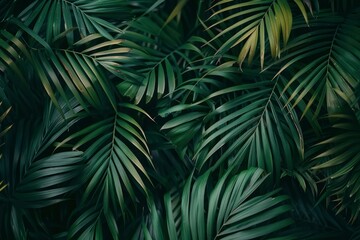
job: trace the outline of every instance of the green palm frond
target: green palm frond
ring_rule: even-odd
[[[111,22],[114,20],[121,21],[130,19],[131,17],[130,13],[126,7],[129,4],[125,1],[97,0],[93,1],[65,0],[56,0],[50,1],[42,0],[38,0],[32,2],[24,11],[19,14],[18,18],[22,20],[27,26],[31,27],[36,34],[44,34],[45,39],[49,42],[55,38],[61,33],[65,33],[70,44],[72,44],[74,40],[74,28],[78,29],[82,37],[96,33],[98,33],[110,40],[113,39],[113,35],[123,32]]]
[[[227,171],[216,183],[212,182],[212,175],[208,172],[200,176],[193,182],[190,178],[187,180],[182,192],[169,194],[165,195],[164,201],[166,212],[166,222],[158,212],[155,205],[150,206],[150,216],[147,225],[145,220],[140,228],[143,229],[136,233],[134,239],[238,239],[256,239],[267,236],[268,238],[272,234],[292,224],[291,219],[287,218],[286,214],[290,209],[286,203],[287,197],[282,195],[278,195],[278,191],[272,191],[267,194],[261,195],[256,192],[266,179],[263,175],[263,171],[259,169],[249,169],[233,176],[230,174],[231,170]]]
[[[360,1],[351,0],[119,0],[0,0],[0,239],[100,239],[155,239],[330,239],[334,238],[359,239],[360,163],[359,145],[360,119]]]
[[[283,187],[284,191],[290,198],[292,209],[291,214],[296,223],[288,229],[280,234],[278,236],[288,235],[288,239],[320,240],[321,239],[337,239],[342,238],[349,239],[354,229],[351,229],[343,218],[338,218],[334,212],[325,206],[316,203],[316,199],[314,199],[314,195],[308,191],[299,191],[299,188],[297,184],[290,180],[291,181],[284,181],[284,186]]]
[[[116,95],[113,84],[109,83],[108,79],[108,75],[105,70],[115,75],[120,75],[122,74],[119,68],[121,64],[128,56],[129,49],[120,44],[124,41],[120,39],[112,40],[106,40],[99,34],[92,34],[77,41],[73,44],[66,47],[56,44],[52,47],[32,31],[18,21],[14,21],[14,24],[19,26],[25,30],[40,46],[35,46],[40,48],[29,52],[23,43],[15,36],[5,31],[0,32],[5,40],[0,40],[3,44],[5,53],[0,56],[6,64],[0,64],[0,67],[4,70],[11,70],[19,79],[22,85],[26,85],[26,78],[21,68],[18,64],[23,62],[19,61],[19,56],[23,56],[34,68],[38,75],[46,91],[55,104],[58,104],[56,100],[55,92],[58,92],[63,98],[68,100],[74,95],[84,108],[91,106],[102,109],[108,100],[114,109],[116,108]],[[72,93],[72,96],[68,96],[67,89]]]
[[[82,161],[83,163],[82,152],[65,152],[59,153],[37,160],[29,167],[21,180],[17,185],[13,196],[23,208],[38,208],[52,205],[62,200],[61,197],[79,187],[78,184],[71,183],[75,178],[79,176],[83,168]]]
[[[0,225],[0,229],[2,233],[2,237],[4,238],[13,239],[24,239],[28,238],[29,235],[26,228],[25,223],[25,210],[20,208],[15,207],[7,204],[1,204],[0,206],[2,210],[2,224]]]
[[[304,33],[293,40],[285,50],[288,54],[280,62],[286,62],[278,73],[288,70],[293,73],[284,89],[285,93],[291,86],[292,90],[288,93],[289,97],[288,102],[295,106],[299,104],[303,99],[306,103],[306,107],[302,111],[302,117],[306,114],[309,109],[314,108],[315,115],[319,114],[322,108],[326,106],[329,113],[333,113],[338,106],[337,94],[350,104],[354,101],[354,88],[358,86],[360,77],[358,69],[360,62],[360,54],[358,46],[360,42],[360,27],[359,23],[360,15],[357,13],[350,14],[345,18],[339,15],[333,16],[332,12],[322,12],[317,19],[310,23],[311,28],[306,28]],[[296,69],[289,67],[296,64]]]
[[[186,67],[191,66],[193,62],[203,55],[198,45],[205,43],[205,40],[199,37],[184,38],[185,33],[182,30],[180,26],[173,22],[164,26],[165,22],[161,17],[142,17],[129,24],[129,29],[122,37],[132,42],[128,43],[131,50],[131,61],[125,62],[123,66],[126,70],[124,73],[126,77],[124,82],[120,83],[117,87],[122,94],[134,99],[136,104],[144,99],[147,104],[154,98],[158,99],[169,94],[171,95],[182,80],[182,72]]]
[[[221,46],[218,50],[218,54],[223,54],[230,49],[243,43],[241,50],[238,55],[238,63],[242,64],[246,57],[248,57],[248,62],[251,63],[258,49],[260,50],[259,57],[260,55],[261,68],[263,68],[265,59],[266,48],[269,47],[272,57],[280,57],[281,41],[285,46],[289,39],[292,27],[292,12],[291,7],[286,0],[247,1],[240,3],[236,1],[222,0],[212,6],[214,13],[209,17],[215,21],[209,28],[219,28],[217,35],[210,40],[211,42],[221,37],[227,37],[227,40],[224,40]],[[308,19],[302,1],[295,1],[302,11],[304,15],[305,19]]]
[[[87,209],[83,210],[80,216],[78,216],[71,226],[67,235],[67,239],[80,239],[84,240],[89,239],[119,239],[119,230],[114,216],[112,211],[107,211],[99,210],[96,206],[92,206]]]
[[[162,129],[171,129],[167,134],[174,135],[175,141],[191,136],[191,132],[201,134],[197,145],[194,159],[199,169],[209,162],[218,166],[223,163],[250,166],[257,166],[275,174],[279,178],[282,168],[292,169],[297,161],[303,158],[303,139],[301,129],[295,112],[284,106],[284,100],[279,95],[279,86],[266,81],[255,83],[243,84],[226,88],[215,92],[198,102],[187,105],[178,105],[167,110],[170,112],[185,109],[190,112],[176,117],[165,124]],[[221,100],[221,105],[218,106],[211,102]],[[200,107],[205,108],[212,105],[211,109],[200,111]],[[185,136],[180,136],[182,132]]]
[[[26,80],[25,79],[24,73],[19,65],[21,57],[24,56],[28,59],[30,58],[30,55],[26,45],[15,36],[9,32],[5,30],[0,30],[0,72],[12,71],[23,84]]]
[[[82,153],[77,151],[64,151],[60,153],[53,153],[55,143],[78,119],[74,117],[79,108],[73,101],[70,103],[71,111],[64,101],[58,100],[63,111],[63,116],[52,103],[46,103],[41,116],[35,112],[28,115],[26,119],[18,117],[19,112],[14,112],[12,115],[16,116],[12,130],[5,135],[5,139],[6,147],[3,152],[3,157],[0,163],[0,176],[8,185],[0,194],[0,205],[4,210],[0,220],[2,223],[0,229],[3,238],[10,239],[23,239],[25,235],[34,230],[35,226],[44,226],[37,215],[42,208],[59,204],[67,200],[70,194],[80,187],[79,177],[84,166],[83,161]],[[15,110],[18,106],[13,101]]]
[[[86,184],[86,188],[81,202],[85,203],[95,197],[105,204],[118,208],[124,213],[126,212],[128,196],[135,203],[137,189],[147,195],[147,185],[151,180],[144,166],[146,162],[152,164],[149,153],[145,136],[141,126],[132,116],[125,112],[134,108],[136,112],[143,111],[138,108],[129,104],[120,104],[118,110],[110,116],[102,118],[90,125],[83,127],[61,142],[60,146],[71,141],[76,141],[73,146],[73,149],[80,149],[84,151],[84,156],[87,162],[87,166],[84,172],[83,179]]]
[[[35,76],[31,61],[31,55],[25,39],[21,38],[6,30],[0,30],[0,78],[2,83],[1,85],[0,98],[9,105],[16,105],[18,106],[14,109],[15,115],[19,112],[26,112],[31,109],[36,111],[40,109],[39,105],[41,105],[42,93],[42,89],[40,81]]]
[[[219,164],[226,159],[230,159],[229,164],[240,164],[245,160],[248,166],[258,166],[274,173],[275,175],[280,174],[281,165],[286,168],[292,169],[297,159],[303,151],[301,146],[303,145],[301,133],[295,112],[285,111],[283,103],[276,91],[276,86],[271,90],[271,84],[268,88],[262,89],[242,95],[223,104],[210,113],[206,117],[205,121],[210,121],[217,118],[203,133],[203,142],[197,151],[198,156],[197,161],[200,167],[213,156],[216,152],[221,151],[221,157],[216,160]],[[220,148],[228,144],[229,147],[225,150]],[[258,86],[254,86],[249,85],[249,90]],[[225,117],[221,117],[224,113],[228,113]],[[205,149],[206,155],[201,152]],[[260,84],[267,86],[264,82]],[[291,137],[287,134],[291,132]]]
[[[318,188],[317,183],[319,179],[318,178],[310,169],[310,167],[306,165],[308,164],[303,164],[303,166],[300,164],[293,169],[292,170],[284,169],[281,175],[281,177],[282,181],[286,181],[287,177],[290,177],[295,180],[304,192],[310,190],[314,197],[318,195]]]
[[[325,140],[317,144],[320,146],[319,153],[315,158],[318,162],[313,168],[315,171],[320,169],[327,172],[326,183],[325,196],[333,196],[332,200],[338,203],[337,208],[337,213],[348,210],[351,215],[351,221],[356,221],[360,213],[359,198],[360,200],[360,176],[359,172],[360,162],[360,155],[358,150],[360,147],[358,140],[360,136],[360,124],[354,116],[345,114],[330,115],[330,118],[334,121],[332,134]]]
[[[104,71],[104,69],[117,75],[121,74],[119,68],[121,60],[127,57],[129,49],[120,45],[123,40],[118,39],[109,41],[102,38],[100,34],[93,34],[79,40],[72,45],[66,48],[54,48],[53,51],[35,52],[33,54],[34,65],[47,92],[52,99],[55,99],[53,87],[65,98],[69,98],[65,95],[64,84],[84,107],[91,106],[98,108],[102,108],[106,103],[107,98],[115,110],[116,104],[114,88],[113,84],[109,83],[108,76]]]
[[[158,131],[153,130],[151,131],[145,131],[148,141],[149,148],[151,152],[151,156],[153,160],[154,167],[155,167],[154,171],[149,170],[149,175],[159,183],[166,189],[170,189],[174,186],[184,181],[190,174],[194,167],[193,163],[189,157],[185,156],[181,157],[177,151],[176,153],[175,147],[172,142],[168,140],[165,136]]]
[[[76,189],[79,185],[74,179],[80,175],[83,160],[81,152],[66,151],[61,153],[53,154],[47,152],[49,147],[53,145],[59,136],[65,132],[71,124],[68,125],[61,115],[52,104],[48,105],[44,114],[43,119],[34,117],[30,118],[25,122],[23,119],[16,121],[12,134],[6,137],[6,142],[8,145],[4,150],[1,174],[10,185],[9,190],[4,192],[9,195],[24,208],[37,208],[47,206],[62,201],[65,194]],[[12,165],[3,165],[11,159]],[[68,112],[65,116],[69,117],[72,114]],[[40,125],[43,127],[37,128],[33,128]],[[66,108],[63,102],[62,107]]]

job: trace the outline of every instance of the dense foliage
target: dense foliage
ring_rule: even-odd
[[[254,239],[360,239],[360,32],[360,2],[356,0],[43,0],[0,0],[0,239]]]

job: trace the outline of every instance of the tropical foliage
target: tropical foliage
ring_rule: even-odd
[[[0,0],[0,239],[298,239],[360,239],[360,34],[360,3],[352,0],[177,0],[26,0],[22,1]]]

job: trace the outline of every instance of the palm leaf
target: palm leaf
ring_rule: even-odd
[[[284,101],[279,95],[279,85],[264,81],[255,83],[236,85],[217,91],[205,98],[192,104],[175,106],[167,110],[173,112],[185,109],[189,112],[171,120],[164,125],[162,129],[171,129],[168,133],[172,135],[180,131],[187,134],[201,128],[202,134],[197,145],[195,145],[195,154],[194,159],[198,167],[202,168],[208,161],[217,166],[225,162],[230,165],[234,164],[238,166],[242,164],[261,167],[273,173],[275,178],[279,179],[282,167],[292,170],[297,160],[303,158],[303,142],[301,129],[295,112],[290,109],[285,110]],[[214,105],[211,110],[200,112],[200,106],[206,109],[206,105]],[[221,103],[218,107],[211,102],[216,100]],[[188,134],[182,137],[175,135],[175,139],[187,138]],[[237,96],[232,99],[232,95]]]
[[[162,134],[158,131],[153,130],[151,131],[146,131],[145,133],[147,137],[149,147],[153,161],[155,169],[148,169],[149,175],[159,183],[166,189],[172,189],[174,185],[176,185],[184,181],[188,177],[192,170],[194,166],[192,161],[188,156],[184,157],[179,156],[175,149],[174,145]]]
[[[61,142],[60,146],[73,140],[77,140],[73,145],[73,149],[82,149],[87,160],[87,166],[84,172],[83,179],[86,185],[86,188],[81,202],[85,203],[94,197],[98,198],[104,205],[113,206],[116,208],[120,207],[121,211],[125,214],[127,206],[127,199],[129,196],[132,201],[136,202],[136,188],[147,195],[147,184],[150,179],[144,165],[144,161],[151,163],[149,152],[144,133],[141,127],[133,117],[126,113],[126,109],[135,109],[138,113],[140,110],[134,106],[123,104],[119,106],[119,111],[115,112],[112,116],[106,117],[80,129]]]
[[[159,99],[165,95],[172,94],[177,86],[182,81],[181,71],[202,55],[198,42],[204,42],[203,38],[194,37],[185,40],[181,28],[173,22],[166,25],[162,18],[158,17],[148,18],[150,17],[142,17],[129,24],[129,29],[122,37],[130,41],[129,46],[132,50],[131,60],[123,64],[123,68],[126,68],[126,77],[124,82],[120,83],[117,87],[122,94],[135,100],[136,104],[145,99],[146,104],[155,98]]]
[[[129,4],[124,1],[99,0],[91,1],[70,0],[72,1],[59,0],[49,1],[41,0],[34,1],[25,9],[18,16],[27,26],[31,27],[36,34],[44,34],[46,41],[50,42],[56,38],[60,33],[65,32],[70,45],[74,40],[74,34],[73,29],[75,28],[79,30],[81,36],[84,37],[96,33],[100,34],[109,40],[113,39],[112,34],[121,33],[122,31],[107,19],[115,19],[119,21],[130,18],[128,9],[123,7]]]
[[[107,75],[103,70],[104,68],[114,74],[119,75],[119,61],[127,57],[126,55],[129,49],[120,45],[123,40],[119,40],[104,41],[100,34],[94,34],[83,38],[67,48],[55,48],[54,51],[38,52],[33,54],[34,65],[43,84],[49,96],[53,99],[55,99],[53,87],[60,93],[63,98],[69,98],[65,93],[64,84],[84,107],[93,106],[97,108],[103,108],[107,99],[115,110],[116,104],[114,88],[108,80]]]
[[[5,30],[0,30],[0,72],[12,71],[21,82],[23,85],[26,80],[23,71],[21,71],[21,66],[19,65],[21,57],[24,56],[28,59],[30,58],[29,52],[24,43],[15,36],[9,32]]]
[[[29,232],[33,232],[37,228],[47,229],[42,224],[37,214],[43,208],[68,200],[68,196],[79,187],[81,182],[78,181],[83,165],[82,153],[77,151],[65,151],[53,154],[54,145],[58,138],[66,132],[75,123],[80,119],[74,118],[74,113],[80,109],[73,101],[69,102],[72,110],[70,110],[63,100],[58,100],[64,114],[62,115],[58,112],[56,107],[48,101],[44,109],[41,109],[42,115],[38,115],[35,111],[33,115],[27,115],[26,121],[20,117],[19,112],[14,112],[14,127],[5,136],[5,141],[7,145],[3,152],[3,158],[0,162],[1,166],[0,171],[0,178],[4,180],[9,185],[0,194],[1,208],[7,209],[1,217],[1,228],[2,236],[9,239],[23,239]],[[18,106],[13,101],[15,110]]]
[[[311,240],[341,238],[349,239],[352,234],[353,230],[346,222],[344,218],[338,218],[333,211],[325,206],[316,203],[316,197],[308,191],[299,191],[299,187],[292,181],[288,179],[284,182],[284,192],[289,195],[292,207],[292,218],[298,223],[278,235],[280,237],[285,235],[289,239],[302,239]]]
[[[285,203],[287,199],[285,196],[277,195],[277,190],[263,195],[255,193],[266,178],[263,175],[263,171],[258,169],[249,169],[231,177],[231,170],[227,171],[216,183],[211,182],[211,173],[207,172],[199,177],[193,182],[188,178],[182,192],[169,194],[165,195],[166,223],[157,212],[155,205],[151,205],[151,212],[149,217],[141,227],[134,239],[256,239],[267,236],[268,238],[272,234],[290,225],[293,222],[284,215],[290,210],[289,206]]]
[[[26,229],[25,222],[25,214],[24,209],[18,208],[15,207],[8,204],[4,204],[2,202],[0,206],[2,210],[2,224],[0,225],[0,229],[2,233],[2,237],[4,237],[10,239],[24,239],[28,238],[29,235]]]
[[[79,216],[75,220],[71,226],[67,235],[67,239],[84,239],[82,240],[91,239],[110,239],[108,238],[115,239],[119,239],[118,227],[115,221],[115,217],[111,211],[104,213],[104,211],[95,207],[96,206],[92,206],[87,209],[83,210]]]
[[[26,122],[22,119],[17,121],[14,128],[11,133],[6,136],[6,142],[9,146],[5,149],[3,157],[5,162],[11,161],[12,165],[3,165],[1,172],[1,176],[12,186],[4,193],[9,195],[24,208],[38,208],[54,204],[64,199],[65,194],[77,188],[79,184],[72,181],[79,176],[82,163],[82,153],[69,151],[56,154],[43,155],[50,146],[54,144],[58,137],[66,131],[71,124],[68,125],[59,112],[51,104],[47,106],[43,121],[39,119],[31,118]],[[42,124],[40,128],[33,127]],[[72,115],[66,114],[67,118]],[[62,107],[66,108],[63,102]],[[77,122],[73,120],[72,124]]]
[[[312,169],[316,170],[320,169],[327,172],[327,176],[325,180],[327,181],[325,196],[333,196],[333,201],[337,202],[337,213],[347,210],[349,210],[351,214],[351,221],[355,222],[360,214],[358,201],[360,198],[360,190],[359,185],[360,181],[359,170],[360,163],[359,144],[357,140],[360,135],[360,126],[358,121],[353,115],[341,114],[329,116],[334,121],[332,134],[325,140],[319,143],[319,153],[313,158],[317,160],[317,164]]]
[[[19,78],[22,85],[27,86],[25,77],[22,71],[21,67],[17,66],[18,56],[24,56],[25,60],[29,61],[36,71],[46,91],[55,104],[58,105],[56,99],[55,92],[59,92],[62,98],[68,101],[72,97],[64,93],[69,89],[73,96],[75,96],[85,109],[90,105],[101,109],[108,100],[115,110],[116,106],[115,93],[113,85],[108,81],[108,77],[104,69],[116,75],[121,75],[119,68],[121,62],[126,59],[129,49],[120,45],[124,41],[119,39],[107,41],[99,34],[93,34],[81,39],[68,47],[59,46],[59,43],[52,46],[45,42],[41,37],[18,21],[13,20],[13,23],[20,27],[34,39],[40,46],[40,50],[33,51],[29,52],[23,43],[16,37],[5,31],[1,32],[5,39],[0,41],[4,43],[4,48],[7,52],[3,54],[0,48],[0,56],[6,64],[0,64],[3,70],[11,70]]]
[[[11,32],[4,30],[0,30],[0,68],[1,76],[0,74],[1,87],[0,96],[1,100],[8,105],[16,105],[15,114],[19,114],[19,112],[28,113],[31,108],[31,112],[37,112],[41,115],[42,111],[40,106],[44,105],[43,103],[48,101],[43,101],[42,96],[42,91],[43,91],[40,80],[39,82],[32,66],[31,54],[27,46],[26,39],[18,37]],[[55,104],[58,104],[55,98],[53,100]],[[56,106],[60,109],[59,105]]]
[[[360,76],[356,66],[360,64],[359,43],[359,13],[350,14],[346,18],[339,16],[334,17],[331,12],[324,12],[311,24],[312,28],[306,33],[293,40],[285,50],[289,52],[281,61],[287,61],[278,73],[288,70],[293,73],[284,89],[285,93],[290,87],[294,87],[292,91],[288,93],[289,97],[288,103],[292,102],[292,106],[297,106],[303,99],[306,103],[306,106],[302,113],[302,117],[306,114],[309,109],[314,108],[315,116],[319,114],[322,108],[326,106],[329,113],[332,113],[335,109],[339,107],[337,94],[350,104],[354,101],[354,89],[358,84],[358,80]],[[289,67],[295,64],[302,67],[295,69]]]
[[[70,183],[74,178],[79,176],[83,167],[81,164],[82,160],[82,152],[64,152],[56,154],[37,160],[33,163],[19,183],[17,184],[14,197],[22,207],[29,207],[34,208],[47,206],[59,202],[59,197],[71,191],[75,190],[78,186]]]
[[[230,49],[243,43],[241,50],[238,55],[238,61],[241,66],[246,57],[248,57],[248,62],[251,63],[259,47],[260,53],[260,59],[261,67],[263,69],[267,42],[269,43],[270,52],[272,57],[280,57],[281,41],[286,46],[292,29],[292,14],[291,7],[287,1],[283,0],[249,1],[239,3],[232,1],[224,0],[216,3],[212,6],[214,13],[210,16],[210,20],[214,19],[216,21],[208,28],[220,28],[219,33],[208,42],[211,42],[219,38],[228,36],[228,40],[224,40],[217,53],[222,55]],[[306,20],[307,16],[302,1],[296,1],[297,5],[301,8]]]
[[[357,70],[359,65],[359,2],[352,0],[242,0],[197,1],[133,0],[30,0],[25,2],[0,0],[0,103],[0,147],[4,142],[0,154],[0,239],[295,239],[325,239],[340,238],[359,239],[359,192],[358,155],[360,76]]]
[[[180,154],[180,156],[184,158],[188,151],[194,151],[192,146],[197,142],[201,142],[201,131],[203,127],[203,120],[209,111],[208,106],[206,106],[192,102],[197,101],[201,103],[209,99],[208,95],[222,87],[226,88],[227,82],[238,77],[238,69],[231,67],[236,61],[229,61],[215,67],[208,60],[204,60],[205,63],[188,68],[188,71],[193,73],[196,77],[189,79],[177,87],[172,98],[174,102],[179,102],[184,103],[189,102],[189,104],[181,104],[170,107],[167,105],[160,110],[159,114],[160,116],[169,118],[170,113],[173,114],[169,120],[160,129],[166,131],[166,134],[171,140]],[[210,95],[213,96],[218,96],[220,92]]]

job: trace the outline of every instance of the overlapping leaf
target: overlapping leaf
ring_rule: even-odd
[[[292,25],[292,12],[288,1],[284,0],[259,0],[245,1],[240,3],[232,0],[224,0],[216,2],[213,6],[214,12],[210,18],[216,21],[208,28],[221,28],[220,32],[209,41],[211,42],[221,37],[228,37],[228,39],[224,40],[221,46],[218,50],[218,54],[223,54],[233,47],[243,43],[238,56],[238,61],[241,65],[247,56],[250,64],[253,59],[259,47],[260,51],[260,58],[261,66],[263,69],[267,43],[268,42],[272,57],[279,57],[281,48],[281,39],[285,46],[290,36]],[[295,1],[302,11],[306,19],[306,13],[302,1]]]
[[[31,3],[23,12],[19,14],[19,18],[28,26],[32,28],[35,33],[40,35],[44,34],[46,41],[50,42],[54,40],[62,33],[66,36],[71,45],[74,41],[74,29],[78,29],[82,37],[84,37],[96,33],[98,33],[110,40],[113,39],[113,34],[123,32],[111,22],[114,20],[123,20],[130,17],[126,7],[128,1],[95,0],[91,1],[69,0],[53,0],[49,1],[45,0],[36,0]]]
[[[240,164],[245,160],[248,166],[257,166],[272,172],[275,176],[279,176],[282,167],[292,169],[297,159],[301,158],[303,150],[302,135],[295,112],[285,108],[281,99],[276,92],[276,85],[272,90],[270,86],[267,88],[258,88],[256,91],[240,95],[236,98],[228,101],[215,109],[206,117],[206,120],[215,119],[217,120],[204,130],[203,137],[203,142],[199,148],[195,158],[199,166],[203,166],[203,164],[211,158],[216,158],[217,165],[227,159],[229,164],[235,163]],[[255,83],[254,86],[248,85],[248,90],[257,87]],[[247,86],[240,86],[245,90]],[[232,88],[236,91],[236,87]]]
[[[161,130],[166,131],[166,134],[174,144],[177,150],[180,150],[181,156],[184,157],[190,147],[192,151],[194,142],[202,142],[201,134],[203,127],[203,121],[209,111],[209,106],[202,104],[198,104],[227,92],[222,91],[216,92],[221,87],[226,88],[230,82],[237,81],[239,77],[237,68],[231,67],[236,61],[229,61],[215,67],[210,64],[203,64],[199,66],[190,67],[188,70],[193,71],[199,76],[194,78],[188,79],[180,85],[178,87],[174,93],[173,100],[180,102],[189,102],[189,104],[180,104],[169,108],[168,105],[159,112],[162,117],[169,117],[169,113],[174,113],[171,119],[162,126]],[[214,103],[210,101],[205,102],[214,108]],[[215,92],[214,94],[210,94],[211,92]],[[192,105],[191,103],[195,101]]]
[[[44,114],[43,119],[39,118],[30,117],[26,123],[24,120],[18,120],[13,130],[17,134],[12,134],[6,137],[6,144],[8,145],[3,152],[4,161],[1,162],[2,166],[0,173],[1,178],[10,184],[9,190],[3,192],[13,199],[14,203],[19,203],[21,207],[30,208],[37,208],[47,206],[63,200],[65,194],[79,187],[79,182],[73,180],[80,175],[83,160],[81,152],[71,152],[71,151],[55,154],[44,155],[47,149],[53,145],[60,135],[64,133],[76,120],[72,121],[68,124],[63,117],[69,117],[69,121],[73,113],[66,107],[63,101],[61,105],[66,114],[62,116],[52,104],[48,105]],[[33,126],[42,126],[37,128]]]
[[[158,182],[166,189],[171,189],[175,185],[180,183],[185,180],[193,169],[193,163],[189,157],[185,157],[181,158],[175,148],[174,144],[170,141],[162,134],[157,131],[147,131],[146,134],[148,141],[149,147],[153,161],[155,169],[149,169],[149,175],[153,177]]]
[[[160,98],[165,95],[173,93],[178,84],[182,82],[182,71],[202,54],[198,46],[198,42],[204,42],[203,38],[197,37],[184,39],[181,27],[173,23],[164,26],[165,22],[161,17],[155,17],[151,18],[143,17],[129,24],[129,29],[122,37],[132,42],[128,47],[133,48],[131,61],[124,63],[126,77],[124,82],[120,83],[117,87],[122,94],[135,99],[135,103],[139,103],[143,98],[147,104],[154,98]]]
[[[318,163],[312,169],[321,169],[327,172],[327,185],[325,195],[328,196],[334,196],[334,201],[339,203],[337,210],[338,213],[347,210],[351,210],[352,221],[356,221],[360,213],[359,207],[360,191],[360,176],[359,172],[360,168],[360,152],[359,154],[360,145],[358,140],[360,136],[360,124],[354,116],[344,114],[331,115],[330,118],[334,121],[332,134],[325,140],[319,143],[320,148],[318,154],[315,158]]]
[[[80,149],[84,151],[84,156],[87,160],[87,166],[84,172],[83,179],[86,185],[86,189],[82,198],[83,204],[94,197],[102,201],[105,209],[110,209],[110,206],[120,209],[124,213],[126,212],[127,204],[129,198],[133,201],[137,199],[136,192],[140,190],[143,194],[147,194],[147,184],[149,184],[150,179],[146,170],[143,164],[151,163],[149,152],[142,128],[133,117],[125,112],[125,109],[139,109],[133,106],[124,104],[120,106],[119,111],[112,116],[101,119],[90,125],[85,127],[74,133],[60,144],[61,145],[77,138],[77,140],[72,149]]]
[[[94,34],[83,38],[67,48],[57,48],[52,51],[38,52],[33,56],[35,67],[47,92],[52,99],[55,99],[53,87],[65,98],[69,98],[65,95],[64,84],[84,107],[91,106],[98,108],[102,108],[106,103],[107,98],[115,110],[116,107],[115,93],[113,85],[109,80],[103,69],[104,68],[112,73],[117,75],[121,74],[119,68],[121,60],[128,57],[126,55],[129,49],[120,45],[123,40],[118,39],[116,40],[104,41],[100,34]]]
[[[336,239],[342,238],[351,239],[352,232],[344,218],[338,218],[334,212],[328,207],[316,203],[316,199],[314,199],[314,195],[308,191],[304,191],[300,190],[298,185],[292,181],[287,179],[283,187],[285,192],[290,198],[292,209],[291,215],[297,222],[287,230],[279,234],[277,237],[283,237],[286,239],[302,239],[306,240],[329,239],[333,238]]]
[[[284,100],[278,94],[279,90],[277,84],[274,85],[268,82],[259,82],[257,83],[239,85],[226,88],[213,93],[205,99],[190,105],[181,105],[175,106],[167,111],[178,111],[182,109],[189,109],[190,113],[180,115],[166,123],[163,128],[171,128],[171,131],[179,131],[191,123],[190,119],[202,118],[202,121],[197,121],[199,128],[203,123],[202,133],[194,158],[199,169],[209,162],[218,166],[223,163],[240,165],[257,166],[272,172],[276,178],[280,177],[281,172],[281,168],[292,169],[297,161],[303,157],[303,142],[301,129],[295,112],[288,108],[284,108]],[[217,99],[221,97],[225,99],[220,106],[216,106],[204,116],[197,108]],[[234,94],[235,98],[229,97]]]
[[[0,221],[1,223],[0,229],[2,238],[9,239],[23,239],[29,236],[35,236],[42,238],[49,236],[49,230],[53,226],[43,224],[44,222],[39,220],[41,217],[41,209],[57,204],[64,203],[68,198],[81,184],[79,177],[84,166],[83,163],[82,153],[77,151],[65,151],[53,154],[54,145],[61,135],[80,119],[74,117],[76,113],[82,109],[74,101],[70,101],[67,105],[64,101],[58,99],[59,105],[63,113],[62,115],[55,106],[47,101],[44,108],[37,111],[42,114],[32,113],[28,113],[26,120],[20,117],[22,113],[17,111],[10,115],[17,116],[14,118],[14,126],[9,133],[5,135],[6,146],[3,152],[3,158],[0,162],[0,178],[9,185],[0,193],[0,208],[3,209]],[[13,101],[14,109],[18,108],[21,101]],[[50,214],[48,219],[51,219]]]
[[[31,59],[31,55],[25,39],[18,37],[12,33],[5,30],[0,30],[0,79],[1,85],[0,98],[3,103],[9,105],[16,106],[14,113],[17,114],[20,112],[26,113],[30,112],[38,112],[41,116],[42,112],[42,107],[47,101],[43,102],[42,93],[43,89],[41,83],[34,72],[34,70]],[[55,98],[53,102],[57,102]],[[58,106],[59,110],[60,106]]]
[[[110,238],[115,240],[119,238],[119,232],[116,221],[114,215],[111,211],[104,213],[104,211],[100,209],[95,206],[92,206],[87,209],[83,210],[78,218],[74,221],[69,230],[67,236],[68,239],[80,239],[84,240],[91,239],[108,239]]]
[[[0,161],[0,239],[206,239],[299,239],[358,238],[359,230],[358,206],[359,190],[358,157],[359,83],[359,1],[349,0],[320,1],[316,0],[200,0],[196,1],[180,0],[40,0],[18,1],[0,0],[0,100],[5,106],[0,111],[0,139],[5,140]],[[127,96],[155,116],[154,123],[143,119],[137,106],[123,103]],[[349,106],[349,117],[320,118],[321,114],[342,112],[346,102]],[[260,71],[271,57],[280,58],[273,68]],[[272,189],[283,187],[281,191],[289,194],[293,204],[289,207],[287,198]],[[243,61],[261,59],[249,67],[239,69]],[[322,190],[324,198],[317,201],[317,188]],[[5,121],[1,121],[11,105],[11,110]],[[15,125],[3,135],[3,130],[11,124]],[[315,18],[307,19],[307,8]],[[297,223],[289,227],[291,215]],[[325,138],[323,142],[309,149],[317,141]],[[307,122],[297,119],[301,115],[307,118]],[[253,169],[249,166],[261,167],[265,170]],[[263,177],[266,171],[271,178]],[[335,208],[339,216],[332,214]]]
[[[285,214],[291,209],[286,203],[287,197],[278,195],[276,191],[271,191],[267,194],[263,195],[255,193],[262,184],[265,179],[262,170],[251,168],[233,176],[230,175],[231,170],[227,171],[215,184],[211,181],[211,175],[209,171],[197,179],[193,182],[190,177],[187,181],[181,193],[174,193],[165,195],[166,222],[157,211],[155,205],[151,205],[151,212],[148,224],[143,224],[137,233],[135,239],[249,239],[257,239],[261,237],[267,237],[279,230],[288,226],[293,223]]]
[[[15,36],[9,32],[5,30],[1,29],[0,32],[0,72],[12,71],[23,85],[25,81],[25,75],[23,71],[21,71],[21,67],[19,65],[23,56],[28,59],[30,58],[30,54],[24,43]]]
[[[14,198],[18,200],[22,207],[30,207],[34,208],[47,206],[59,202],[62,196],[67,193],[76,189],[79,186],[70,182],[80,175],[83,165],[81,164],[83,160],[82,156],[82,152],[77,152],[64,152],[56,154],[34,161],[21,180],[17,185],[15,191]]]
[[[360,53],[359,49],[360,37],[360,17],[359,13],[354,13],[349,15],[345,18],[341,16],[333,16],[331,12],[323,12],[318,18],[311,23],[311,28],[292,41],[286,49],[290,53],[280,61],[285,62],[279,73],[288,70],[293,73],[285,87],[284,92],[288,91],[289,98],[288,103],[292,103],[293,106],[297,106],[301,101],[306,101],[306,107],[301,108],[303,117],[309,109],[313,108],[315,112],[315,116],[319,114],[322,108],[326,107],[329,113],[335,112],[339,105],[339,96],[350,104],[354,102],[354,88],[358,87],[360,76],[358,69],[360,62]],[[297,69],[290,68],[293,64],[297,64]]]

